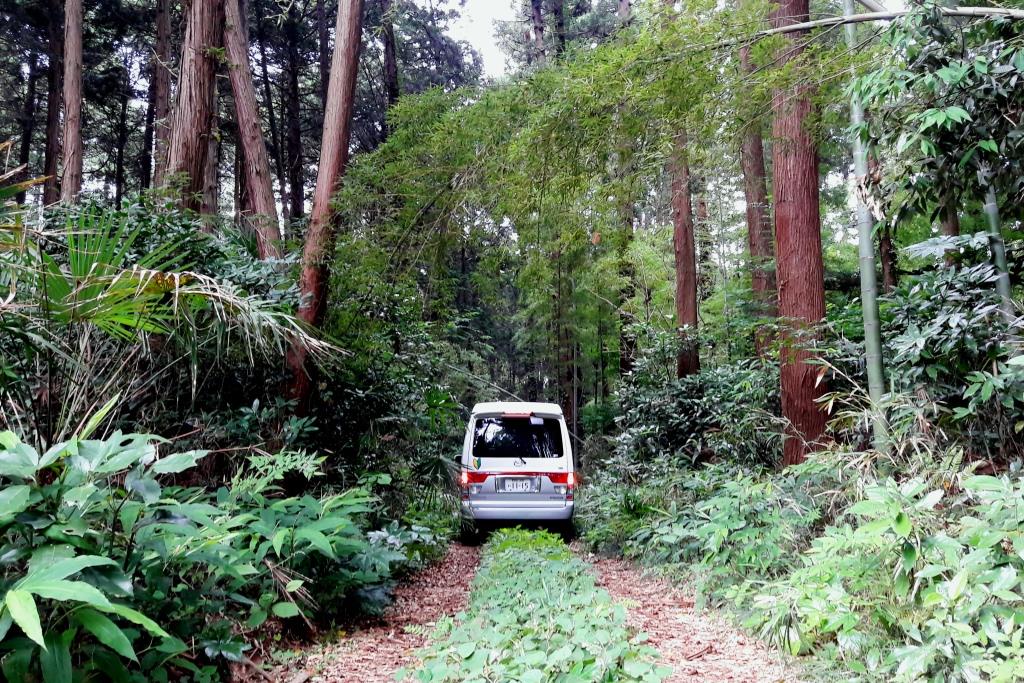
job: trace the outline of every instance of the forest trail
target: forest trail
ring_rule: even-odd
[[[632,562],[581,553],[581,557],[591,564],[597,577],[597,584],[627,608],[627,622],[631,627],[648,635],[648,643],[660,653],[660,664],[671,667],[673,672],[663,683],[694,683],[698,681],[758,683],[774,683],[798,679],[782,665],[779,657],[755,639],[737,630],[712,611],[699,610],[695,607],[693,597],[655,574],[645,574]]]
[[[420,571],[396,588],[394,601],[386,610],[381,619],[334,642],[323,643],[295,668],[292,676],[281,676],[280,680],[292,680],[303,671],[309,674],[308,683],[395,683],[394,673],[401,668],[412,664],[416,650],[427,644],[434,622],[446,615],[453,615],[465,607],[469,599],[470,585],[480,560],[480,548],[453,543],[444,558]]]
[[[665,683],[693,683],[699,681],[750,683],[774,683],[797,680],[765,646],[731,626],[713,612],[696,610],[692,596],[625,560],[604,558],[573,548],[592,567],[599,586],[627,608],[628,625],[649,635],[648,643],[659,652],[659,663],[674,669]],[[324,643],[291,669],[292,674],[280,680],[303,680],[301,674],[308,674],[307,683],[393,683],[396,670],[414,663],[416,650],[427,645],[433,625],[441,616],[453,615],[467,606],[473,576],[480,560],[480,548],[453,544],[443,559],[411,577],[396,589],[395,601],[380,619],[334,642]]]

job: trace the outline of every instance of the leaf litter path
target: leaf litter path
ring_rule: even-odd
[[[479,563],[479,548],[453,544],[442,560],[418,572],[396,588],[394,603],[387,608],[382,618],[333,643],[326,643],[306,657],[300,669],[309,674],[308,683],[395,683],[394,673],[399,669],[413,663],[416,650],[426,645],[434,623],[443,616],[453,615],[467,606],[472,579]],[[283,681],[295,680],[294,675],[279,679]]]
[[[692,598],[662,578],[644,573],[634,564],[623,560],[602,558],[581,552],[581,557],[590,563],[597,578],[597,584],[627,608],[627,621],[630,626],[649,635],[648,644],[660,652],[659,664],[671,667],[673,671],[665,683],[691,683],[699,681],[750,683],[774,683],[799,680],[782,663],[778,654],[771,651],[763,644],[728,625],[720,616],[708,611],[696,611]]]
[[[649,635],[649,644],[660,653],[659,663],[674,669],[666,683],[724,682],[747,683],[775,683],[798,680],[784,666],[779,657],[756,640],[737,631],[712,612],[697,612],[692,598],[662,578],[643,573],[635,564],[624,560],[601,558],[573,546],[580,556],[592,566],[598,585],[627,607],[628,625]],[[427,644],[433,626],[440,617],[453,615],[467,606],[472,579],[480,560],[479,548],[453,544],[443,560],[413,575],[396,589],[395,600],[382,617],[336,642],[324,644],[312,652],[297,666],[289,667],[293,673],[273,680],[315,683],[393,683],[396,670],[414,663],[416,650]]]

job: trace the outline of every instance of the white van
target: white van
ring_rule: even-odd
[[[573,515],[576,477],[569,433],[560,406],[550,403],[494,402],[475,404],[469,421],[460,458],[459,482],[465,531],[471,533],[484,520],[519,521],[552,521],[570,525]]]

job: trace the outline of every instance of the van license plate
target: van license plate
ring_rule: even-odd
[[[508,493],[528,493],[537,491],[536,480],[531,478],[504,478],[501,482],[502,486],[500,491]]]

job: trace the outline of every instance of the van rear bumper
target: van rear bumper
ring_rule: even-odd
[[[528,504],[498,505],[468,501],[462,501],[463,512],[475,520],[517,520],[532,521],[567,520],[573,518],[574,508],[574,502],[570,501],[557,505],[532,505]]]

